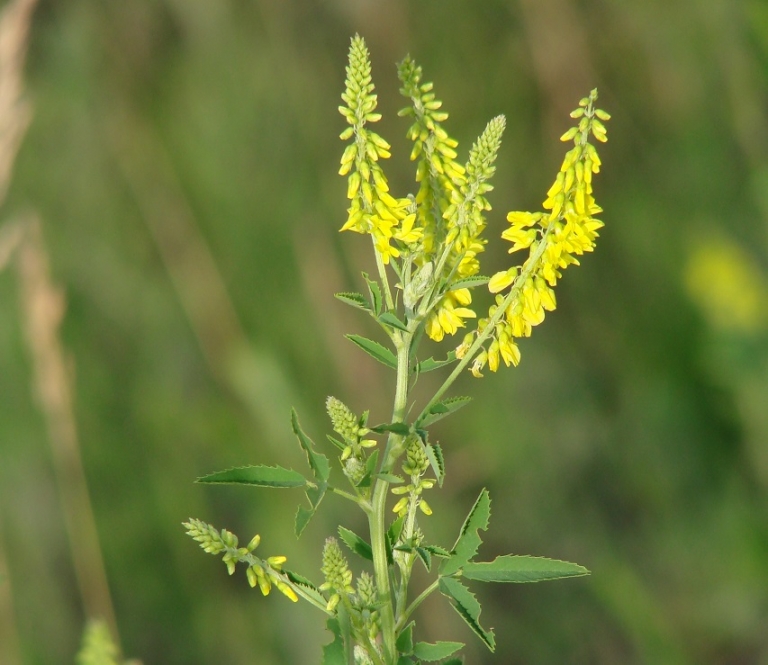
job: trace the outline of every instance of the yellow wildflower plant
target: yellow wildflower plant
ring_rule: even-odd
[[[511,244],[510,253],[527,252],[525,260],[487,278],[481,274],[481,259],[486,249],[490,184],[505,125],[504,116],[493,117],[471,148],[465,163],[458,162],[458,144],[443,127],[448,116],[419,66],[407,56],[397,68],[402,92],[410,104],[399,113],[412,121],[405,135],[412,143],[411,160],[416,162],[415,191],[393,195],[381,165],[391,154],[390,144],[370,127],[380,119],[367,46],[359,35],[351,40],[341,112],[348,125],[340,135],[346,143],[338,173],[347,178],[347,217],[340,230],[370,235],[378,274],[362,274],[368,293],[338,293],[336,298],[370,315],[386,338],[387,345],[355,334],[346,335],[357,347],[396,373],[391,421],[370,425],[368,410],[358,414],[334,396],[325,402],[333,433],[326,436],[336,455],[343,488],[332,481],[330,461],[301,428],[295,410],[290,421],[312,474],[276,466],[255,465],[230,469],[200,477],[197,482],[237,484],[267,488],[302,488],[307,499],[295,513],[295,534],[300,536],[327,494],[346,499],[362,511],[367,523],[367,538],[341,525],[323,548],[320,585],[284,568],[285,556],[257,557],[258,535],[241,548],[235,535],[195,519],[185,523],[188,532],[206,552],[221,555],[230,573],[243,562],[249,584],[266,595],[275,587],[293,601],[303,599],[325,614],[333,641],[323,649],[323,665],[353,662],[378,665],[445,660],[464,645],[457,642],[413,642],[414,614],[426,597],[439,589],[491,652],[495,647],[494,634],[479,623],[480,605],[462,580],[529,582],[585,575],[589,572],[576,564],[540,557],[502,556],[490,562],[476,561],[481,531],[487,528],[490,515],[490,494],[483,489],[450,548],[427,542],[419,522],[434,513],[433,501],[425,502],[424,494],[444,485],[446,465],[441,446],[430,439],[429,426],[467,404],[469,397],[442,398],[465,369],[479,378],[486,367],[495,373],[501,365],[517,366],[522,356],[517,342],[531,333],[557,305],[554,289],[564,269],[594,248],[601,210],[593,197],[592,178],[602,165],[590,138],[605,142],[607,113],[595,108],[596,90],[582,100],[571,116],[579,122],[561,138],[573,142],[539,212],[510,211],[502,238]],[[412,389],[421,374],[451,366],[452,370],[429,400],[415,409]],[[437,342],[463,331],[462,342],[443,358],[419,356],[420,344],[429,340]],[[414,599],[409,596],[414,567],[420,560],[433,579]],[[478,318],[472,290],[486,285],[494,300],[486,314]],[[370,569],[355,576],[341,548],[341,542]]]

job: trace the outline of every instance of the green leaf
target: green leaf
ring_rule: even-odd
[[[412,431],[409,424],[401,422],[393,422],[395,423],[382,424],[369,428],[373,431],[377,433],[391,432],[402,436],[406,436]]]
[[[438,546],[432,545],[422,545],[421,547],[430,552],[434,556],[445,558],[449,558],[452,554],[444,548]]]
[[[334,294],[335,297],[342,302],[359,309],[370,312],[372,309],[370,305],[363,295],[358,293],[353,293],[343,292]]]
[[[455,642],[441,641],[434,644],[423,642],[416,643],[413,650],[414,656],[421,660],[429,662],[440,660],[449,656],[465,646],[463,643]]]
[[[314,584],[308,579],[299,574],[283,568],[283,573],[287,576],[290,581],[296,585],[301,587],[305,593],[313,598],[317,603],[324,603],[327,601]]]
[[[392,551],[400,536],[404,525],[405,516],[401,516],[394,520],[388,529],[386,542],[387,548],[387,558],[390,565],[393,564],[393,560]]]
[[[473,399],[470,397],[453,397],[434,404],[425,414],[423,418],[418,423],[419,426],[426,427],[455,412],[468,404]]]
[[[321,482],[326,482],[330,474],[330,465],[327,457],[314,451],[314,442],[303,432],[299,423],[296,411],[292,408],[291,413],[291,420],[292,428],[307,456],[309,464],[317,480]]]
[[[308,462],[317,482],[315,487],[309,487],[305,491],[310,507],[299,506],[295,519],[295,535],[299,537],[315,513],[327,490],[327,483],[330,473],[330,465],[327,457],[315,451],[313,441],[305,434],[300,425],[296,411],[292,408],[291,415],[292,428],[307,456]]]
[[[401,477],[392,474],[380,473],[381,474],[376,474],[376,478],[384,481],[391,484],[401,484],[405,481]]]
[[[428,459],[437,479],[439,485],[441,488],[445,477],[445,463],[441,447],[437,444],[426,444],[426,451]]]
[[[428,572],[431,568],[431,553],[425,548],[420,546],[415,548],[418,555],[425,567]]]
[[[472,276],[461,279],[451,284],[450,290],[457,290],[463,288],[469,288],[469,289],[484,285],[490,281],[490,278],[485,276],[475,275],[477,276]]]
[[[487,631],[479,624],[479,616],[482,608],[476,598],[467,587],[453,577],[440,577],[439,582],[439,588],[441,592],[453,600],[453,607],[464,620],[493,653],[495,649],[495,640],[493,630]]]
[[[397,357],[388,349],[376,342],[355,334],[348,334],[344,336],[354,343],[360,348],[375,359],[387,366],[393,369],[397,369]]]
[[[195,482],[206,484],[238,484],[276,488],[288,488],[301,487],[307,485],[308,481],[302,474],[279,466],[272,467],[260,465],[233,468],[199,477]]]
[[[408,332],[408,328],[397,316],[390,312],[385,312],[376,319],[382,324],[389,327],[398,329],[403,331]]]
[[[411,621],[399,634],[396,641],[396,647],[399,653],[405,655],[410,655],[413,651],[413,639],[412,635],[415,622]]]
[[[374,313],[377,317],[381,314],[382,304],[382,297],[379,285],[376,281],[370,279],[367,273],[363,272],[362,275],[366,282],[368,287]]]
[[[435,370],[450,364],[456,361],[455,351],[450,351],[447,355],[446,359],[442,360],[436,360],[431,357],[416,364],[415,370],[418,374]]]
[[[347,661],[344,642],[341,632],[339,621],[335,618],[329,618],[326,624],[327,629],[332,633],[334,640],[330,643],[323,646],[323,656],[322,665],[347,665]]]
[[[343,527],[344,526],[338,526],[338,532],[340,537],[349,548],[349,549],[363,558],[371,561],[373,560],[372,547],[363,539],[350,530]]]
[[[346,445],[337,439],[332,436],[327,434],[326,436],[329,441],[330,442],[339,449],[343,451],[346,447]]]
[[[476,553],[482,541],[479,535],[478,530],[487,530],[490,516],[490,497],[487,489],[483,489],[467,517],[463,525],[456,543],[453,549],[451,558],[443,562],[440,569],[440,575],[452,575],[464,566]]]
[[[410,658],[406,656],[400,656],[397,661],[397,665],[415,665],[415,661]]]
[[[462,574],[466,578],[479,581],[489,582],[522,583],[582,576],[590,574],[587,569],[577,564],[543,557],[539,557],[519,555],[506,555],[497,557],[493,562],[469,562],[464,565]]]
[[[370,487],[373,475],[377,466],[379,452],[376,448],[369,456],[366,461],[365,468],[365,473],[356,486],[360,488],[365,488]]]

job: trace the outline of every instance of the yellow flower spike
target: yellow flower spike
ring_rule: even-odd
[[[280,591],[293,602],[298,602],[298,597],[292,588],[286,583],[278,580],[275,584],[279,591]]]

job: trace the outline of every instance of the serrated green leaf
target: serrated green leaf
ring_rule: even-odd
[[[376,342],[355,334],[348,334],[344,336],[354,343],[360,348],[372,357],[383,364],[393,369],[397,369],[397,357],[388,349]]]
[[[453,397],[434,404],[419,422],[418,425],[426,427],[455,412],[468,404],[473,399],[470,397]]]
[[[349,549],[363,558],[372,561],[373,559],[372,548],[366,541],[350,530],[342,526],[338,526],[338,531],[339,535],[342,540],[349,548]]]
[[[397,637],[396,642],[396,647],[399,653],[403,655],[410,655],[413,651],[413,639],[412,635],[415,622],[411,621],[400,633]]]
[[[346,445],[337,439],[332,436],[327,434],[326,436],[327,438],[334,446],[343,451],[346,447]]]
[[[493,630],[486,631],[479,623],[479,616],[482,608],[476,598],[467,587],[453,577],[440,577],[439,582],[439,588],[441,592],[453,600],[453,607],[471,628],[493,653],[495,649],[495,640]]]
[[[431,357],[416,364],[415,371],[418,373],[423,373],[435,370],[450,364],[456,361],[455,351],[450,351],[445,359],[441,360],[436,360]]]
[[[413,653],[416,658],[428,662],[440,660],[449,656],[465,646],[463,643],[455,642],[441,641],[433,644],[424,642],[415,643]]]
[[[343,292],[334,294],[335,297],[342,302],[349,305],[362,310],[371,312],[372,310],[371,306],[362,294]]]
[[[254,465],[228,469],[200,477],[194,482],[206,484],[239,484],[264,487],[279,488],[286,488],[303,487],[309,482],[302,474],[279,466]]]
[[[306,594],[310,596],[319,603],[324,603],[326,602],[324,597],[313,583],[308,579],[299,574],[283,568],[283,573],[296,585],[301,587]]]
[[[441,488],[445,477],[445,463],[441,447],[437,444],[427,444],[426,449],[427,457],[434,472],[439,485]]]
[[[331,632],[333,636],[333,642],[323,646],[323,656],[322,665],[347,665],[347,660],[344,643],[339,622],[336,618],[329,618],[326,624],[327,630]]]
[[[426,548],[422,547],[416,547],[416,551],[418,555],[425,567],[427,571],[431,571],[431,553]]]
[[[520,555],[506,555],[497,557],[493,562],[467,562],[462,569],[463,576],[469,579],[487,582],[522,583],[543,581],[588,575],[589,571],[585,568],[577,564],[548,558]]]
[[[292,428],[307,456],[309,464],[316,478],[320,482],[326,482],[330,474],[330,465],[328,459],[325,455],[315,452],[313,441],[305,434],[301,428],[296,411],[292,408],[291,413],[291,420]]]
[[[443,562],[440,568],[440,575],[451,575],[455,573],[476,554],[482,540],[479,535],[479,530],[487,530],[490,516],[490,497],[487,489],[483,489],[468,515],[463,525],[459,536],[453,549],[451,558]]]
[[[484,285],[490,281],[490,277],[477,275],[464,278],[457,281],[451,285],[451,291],[463,288],[469,288],[469,289]]]
[[[317,508],[313,507],[308,508],[305,506],[300,505],[297,510],[294,527],[295,534],[298,539],[315,513]]]
[[[367,273],[363,272],[362,275],[365,280],[369,290],[374,313],[377,317],[381,314],[382,304],[382,297],[379,285],[376,281],[370,279]]]
[[[389,327],[398,329],[402,331],[408,332],[408,328],[397,316],[390,312],[385,312],[376,319],[382,324]]]
[[[450,552],[444,548],[438,546],[432,545],[423,545],[422,548],[427,550],[434,556],[442,557],[443,558],[447,558],[451,556]]]
[[[406,436],[410,433],[411,429],[407,423],[399,422],[392,423],[382,424],[369,428],[374,432],[379,433],[391,432],[402,436]]]
[[[405,481],[401,477],[392,474],[380,473],[381,474],[376,474],[376,478],[384,481],[391,484],[401,484]]]

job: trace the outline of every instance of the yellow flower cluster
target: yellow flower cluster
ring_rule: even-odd
[[[343,152],[339,174],[345,175],[349,174],[347,196],[351,203],[348,209],[348,219],[341,229],[371,234],[376,248],[385,264],[393,257],[398,257],[402,248],[415,243],[421,238],[422,231],[414,226],[416,214],[410,211],[411,202],[408,198],[396,199],[390,194],[387,179],[377,161],[390,157],[390,145],[381,136],[365,127],[367,123],[377,122],[382,116],[375,112],[377,101],[371,77],[371,66],[368,51],[362,38],[356,35],[352,40],[346,74],[346,88],[341,97],[345,103],[338,109],[350,125],[341,135],[342,140],[355,139]],[[391,243],[393,239],[403,244],[399,248]]]
[[[481,371],[486,365],[495,372],[501,361],[516,366],[520,360],[520,351],[514,338],[529,337],[533,328],[544,320],[545,312],[555,310],[556,302],[553,288],[567,265],[580,264],[576,257],[593,250],[598,229],[604,224],[594,217],[602,211],[593,198],[592,176],[599,172],[601,161],[594,146],[589,141],[590,134],[601,143],[607,140],[605,127],[602,122],[611,117],[603,111],[594,107],[598,91],[592,90],[589,97],[583,98],[571,117],[580,121],[560,138],[564,141],[574,140],[574,147],[567,152],[555,181],[548,193],[542,207],[550,213],[510,212],[507,217],[511,225],[501,236],[512,243],[510,253],[529,248],[529,257],[521,267],[516,266],[493,275],[489,283],[489,291],[498,294],[487,318],[479,321],[477,333],[481,334],[488,325],[493,325],[489,346],[478,354],[470,369],[475,376],[482,376]],[[472,332],[457,350],[457,357],[463,357],[475,339]],[[510,292],[506,296],[499,294],[511,286]]]

